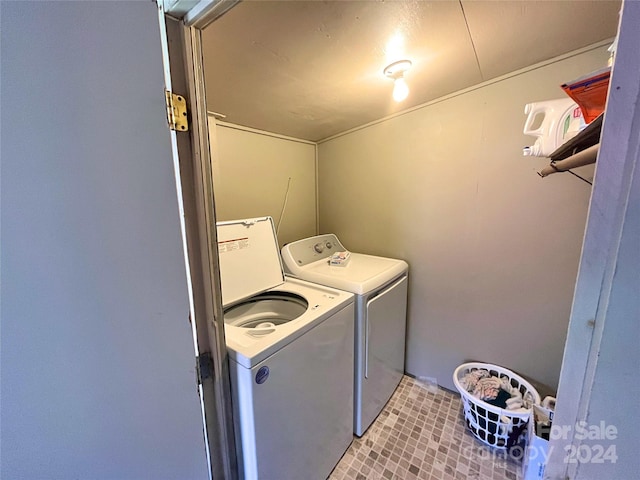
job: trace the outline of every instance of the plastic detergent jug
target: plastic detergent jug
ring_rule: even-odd
[[[523,148],[523,155],[547,157],[560,146],[574,136],[586,126],[580,109],[576,103],[569,98],[530,103],[525,106],[525,112],[528,116],[525,123],[523,134],[537,137],[534,145]],[[533,130],[532,126],[540,124]]]

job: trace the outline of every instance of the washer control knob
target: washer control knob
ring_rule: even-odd
[[[326,244],[325,244],[328,249],[330,249],[334,246],[333,245],[330,241],[327,241]]]
[[[322,253],[324,249],[324,245],[322,243],[319,243],[315,244],[313,248],[314,248],[315,252],[320,253]]]

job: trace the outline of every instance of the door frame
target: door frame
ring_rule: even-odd
[[[611,77],[599,152],[574,295],[558,388],[557,406],[553,425],[568,433],[551,438],[545,479],[568,479],[588,477],[595,472],[585,471],[592,466],[589,462],[581,463],[569,453],[579,451],[581,444],[590,449],[589,441],[574,428],[581,422],[593,425],[606,420],[609,424],[619,416],[631,415],[633,393],[628,393],[623,400],[604,406],[600,397],[613,390],[612,384],[629,388],[625,383],[636,371],[638,354],[633,352],[614,352],[619,333],[632,334],[632,327],[637,318],[630,314],[621,315],[621,311],[630,312],[638,306],[637,292],[640,287],[637,282],[620,274],[625,265],[638,265],[640,260],[624,250],[625,242],[637,245],[639,219],[630,199],[637,195],[640,184],[640,58],[636,50],[640,35],[637,26],[640,21],[640,2],[623,1],[618,34],[618,43]],[[616,470],[615,462],[598,463],[598,478],[609,478],[622,474],[623,470]],[[626,435],[635,435],[637,430],[629,429],[629,420],[617,422],[619,442],[632,441]],[[619,289],[628,293],[621,295]]]
[[[217,239],[213,184],[204,81],[201,32],[203,28],[234,6],[238,0],[202,0],[198,2],[187,0],[157,0],[158,13],[164,64],[165,90],[185,97],[189,124],[188,131],[171,131],[171,138],[190,304],[189,314],[196,352],[196,371],[204,425],[204,433],[210,479],[238,479],[228,354],[226,348]]]

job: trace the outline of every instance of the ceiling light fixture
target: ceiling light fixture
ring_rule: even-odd
[[[409,88],[404,78],[404,74],[411,68],[412,64],[411,60],[400,60],[388,65],[384,70],[384,74],[385,76],[394,80],[393,98],[396,102],[400,102],[407,98],[409,92]]]

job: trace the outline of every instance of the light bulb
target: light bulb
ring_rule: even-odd
[[[409,88],[404,78],[401,76],[394,80],[393,98],[396,102],[400,102],[406,99],[409,93]]]
[[[409,88],[404,78],[404,73],[410,69],[412,62],[406,59],[397,61],[387,66],[383,71],[384,75],[388,78],[390,78],[394,81],[393,98],[396,102],[400,102],[406,99],[409,93]]]

